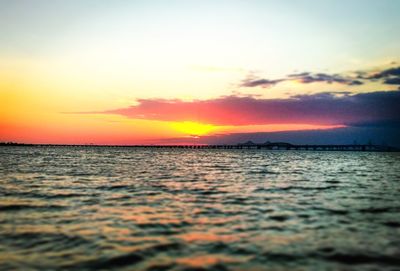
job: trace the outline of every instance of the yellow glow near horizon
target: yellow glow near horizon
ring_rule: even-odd
[[[204,124],[196,122],[186,121],[182,122],[175,122],[171,124],[171,127],[175,130],[182,133],[189,135],[198,136],[209,134],[211,132],[216,130],[217,128],[216,126],[209,124]]]

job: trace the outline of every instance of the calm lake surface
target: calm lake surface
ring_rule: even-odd
[[[96,270],[107,269],[130,270],[400,270],[400,153],[334,152],[246,150],[201,150],[89,147],[0,147],[0,270]]]

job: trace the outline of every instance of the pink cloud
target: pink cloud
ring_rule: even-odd
[[[332,93],[322,93],[311,95],[304,95],[281,99],[260,99],[253,97],[244,97],[230,96],[213,99],[188,101],[156,99],[138,99],[138,104],[130,107],[110,110],[96,113],[122,115],[130,118],[167,121],[194,121],[219,125],[246,125],[279,124],[287,123],[294,124],[339,125],[348,125],[364,123],[372,123],[386,121],[398,121],[400,117],[400,91],[377,91],[379,92],[363,93],[352,95],[345,93],[339,96]]]

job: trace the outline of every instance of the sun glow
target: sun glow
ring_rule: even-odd
[[[172,128],[177,131],[186,134],[195,136],[199,136],[208,134],[211,132],[216,130],[217,128],[216,126],[209,124],[205,124],[194,122],[189,121],[185,121],[183,122],[175,122],[171,124]]]

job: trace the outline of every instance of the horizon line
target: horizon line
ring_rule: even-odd
[[[65,144],[43,143],[28,143],[6,142],[0,142],[0,146],[24,146],[26,147],[31,146],[44,147],[48,146],[61,147],[120,147],[143,148],[166,148],[199,149],[256,149],[279,150],[312,150],[316,151],[320,150],[325,151],[329,150],[334,151],[391,151],[400,152],[400,148],[388,145],[380,144],[373,144],[369,143],[365,144],[360,144],[356,143],[350,144],[293,144],[286,142],[273,142],[255,143],[251,141],[244,142],[246,143],[226,144],[132,144],[128,145],[112,144]]]

